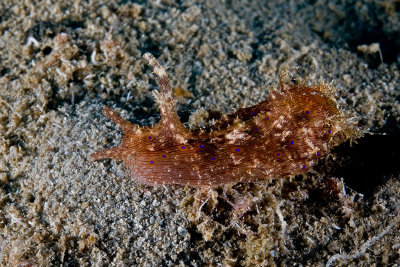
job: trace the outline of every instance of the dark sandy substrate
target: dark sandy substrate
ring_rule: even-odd
[[[118,1],[88,3],[84,1],[38,1],[35,5],[26,1],[0,1],[0,261],[2,266],[132,266],[217,265],[230,266],[278,265],[285,266],[370,266],[374,264],[396,266],[400,263],[399,212],[400,188],[400,154],[399,1],[322,1],[302,1],[164,1],[129,3]],[[151,52],[166,66],[174,89],[182,95],[178,100],[179,115],[188,127],[200,127],[211,123],[222,114],[243,106],[250,106],[266,98],[269,88],[278,86],[280,72],[289,71],[294,80],[305,80],[312,84],[331,81],[339,90],[338,99],[344,110],[359,120],[359,128],[367,133],[355,144],[345,143],[336,148],[307,175],[252,184],[237,184],[231,188],[197,191],[192,188],[177,186],[150,187],[136,184],[122,163],[108,160],[92,163],[88,156],[95,151],[118,145],[122,135],[115,125],[101,114],[103,104],[111,106],[133,123],[150,126],[160,119],[151,91],[157,88],[155,77],[142,58],[144,52]]]

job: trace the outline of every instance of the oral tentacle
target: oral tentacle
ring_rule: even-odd
[[[118,160],[123,160],[123,148],[121,147],[116,147],[108,149],[99,151],[92,154],[91,153],[90,159],[91,161],[95,161],[103,159],[109,159],[107,158]]]
[[[103,109],[103,114],[108,118],[112,120],[124,133],[125,134],[126,134],[131,130],[138,127],[127,121],[121,117],[113,110],[109,107],[108,106],[104,106]]]

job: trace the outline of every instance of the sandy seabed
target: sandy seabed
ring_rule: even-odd
[[[400,103],[399,61],[400,57],[400,10],[398,1],[229,1],[139,1],[135,3],[124,1],[5,1],[0,2],[0,259],[2,266],[187,266],[275,266],[370,266],[376,265],[398,266],[400,262],[399,210],[400,193]],[[167,69],[173,89],[179,93],[178,102],[179,115],[188,128],[202,127],[237,108],[251,106],[266,98],[269,88],[277,86],[281,72],[288,71],[294,80],[304,80],[312,84],[328,81],[340,90],[337,99],[344,110],[359,121],[359,128],[366,133],[356,144],[345,143],[336,148],[306,175],[203,191],[181,186],[151,187],[137,184],[121,162],[110,161],[90,162],[89,155],[96,151],[118,145],[123,135],[101,112],[103,105],[111,106],[133,123],[148,127],[159,120],[159,114],[151,92],[159,86],[142,56],[146,51],[154,54]]]

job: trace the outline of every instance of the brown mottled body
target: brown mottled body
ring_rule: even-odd
[[[267,100],[252,107],[240,109],[234,114],[226,115],[212,127],[202,130],[191,131],[185,128],[177,115],[175,103],[165,70],[151,54],[147,53],[143,56],[155,70],[160,86],[160,92],[155,91],[155,97],[160,109],[161,121],[153,127],[139,127],[124,120],[108,107],[104,107],[103,113],[121,128],[125,137],[121,146],[93,153],[91,159],[96,160],[107,158],[122,160],[131,171],[133,178],[142,183],[153,185],[160,184],[178,184],[194,186],[215,186],[244,181],[251,181],[262,179],[276,178],[304,173],[317,162],[318,158],[328,153],[331,148],[349,138],[357,135],[352,124],[346,120],[333,97],[335,90],[332,86],[324,84],[313,86],[287,84],[281,81],[280,89],[271,91]]]

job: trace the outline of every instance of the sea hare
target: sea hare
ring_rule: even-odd
[[[215,186],[266,179],[287,177],[307,172],[321,157],[328,154],[333,147],[349,139],[355,138],[360,135],[351,119],[340,110],[334,98],[336,90],[333,86],[324,83],[314,86],[306,86],[305,83],[295,84],[284,82],[282,78],[278,89],[271,90],[266,100],[251,107],[238,109],[235,113],[224,116],[212,126],[204,129],[188,130],[181,122],[177,114],[175,100],[164,68],[151,54],[147,53],[143,56],[153,68],[159,82],[160,91],[154,91],[154,95],[160,110],[161,121],[152,127],[142,127],[129,123],[106,105],[103,109],[104,115],[116,123],[124,133],[124,138],[120,146],[96,152],[91,155],[91,160],[110,158],[123,161],[130,170],[133,178],[140,183],[152,185],[163,184],[177,184],[193,186]]]

